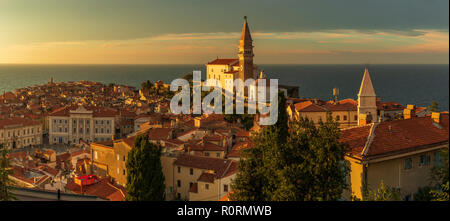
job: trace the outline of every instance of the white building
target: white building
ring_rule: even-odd
[[[13,118],[11,119],[0,120],[0,144],[4,144],[8,149],[20,148],[29,146],[42,145],[42,128],[43,126],[41,122],[35,121],[29,119],[19,118]]]
[[[115,133],[115,117],[118,113],[116,110],[107,108],[95,107],[73,106],[57,109],[49,115],[49,140],[50,144],[64,143],[69,144],[74,143],[78,144],[81,140],[88,142],[99,142],[112,140]]]

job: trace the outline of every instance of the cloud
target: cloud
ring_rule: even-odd
[[[7,46],[0,53],[0,63],[56,63],[125,63],[129,62],[145,63],[150,61],[154,63],[203,63],[211,57],[222,56],[235,57],[240,33],[234,32],[227,33],[223,32],[214,32],[212,33],[197,33],[167,34],[134,39],[118,40],[57,41],[53,42],[39,42]],[[409,54],[414,53],[418,54],[449,53],[449,31],[418,29],[407,33],[389,30],[368,32],[357,30],[338,30],[303,32],[257,32],[251,33],[256,44],[255,52],[256,56],[266,61],[277,54],[279,60],[289,60],[290,56],[305,55],[323,56],[326,64],[326,57],[333,56],[344,56],[348,54],[372,54],[376,55],[385,54]]]

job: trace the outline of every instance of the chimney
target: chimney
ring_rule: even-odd
[[[372,119],[370,118],[372,118],[371,115],[367,114],[359,114],[359,126],[361,126],[365,125],[370,124]]]
[[[441,114],[438,112],[432,112],[431,117],[433,121],[434,122],[438,124],[441,122]]]
[[[408,119],[413,118],[416,116],[415,113],[415,105],[410,105],[408,104],[406,109],[404,109],[403,116],[404,114],[404,119]]]

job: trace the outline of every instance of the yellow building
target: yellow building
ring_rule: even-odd
[[[227,194],[231,189],[231,182],[237,172],[237,162],[232,160],[183,154],[178,156],[173,162],[172,169],[172,173],[166,174],[165,172],[166,180],[172,181],[172,183],[166,183],[166,188],[169,188],[174,193],[176,198],[191,201],[218,201]],[[168,167],[163,165],[163,167],[169,168]],[[166,176],[172,176],[169,178]]]
[[[111,141],[99,143],[90,143],[91,152],[92,156],[91,156],[93,168],[93,172],[98,175],[103,176],[109,176],[113,178],[115,182],[123,186],[126,186],[126,162],[128,153],[134,145],[134,141],[135,137],[131,137],[118,140]]]
[[[373,190],[378,189],[381,181],[388,186],[399,190],[404,200],[411,200],[418,188],[430,185],[430,171],[433,166],[439,162],[439,156],[438,152],[449,145],[448,114],[436,114],[432,117],[413,117],[409,119],[367,124],[352,128],[341,130],[341,142],[349,144],[349,148],[346,158],[349,164],[351,171],[349,175],[348,180],[350,187],[350,191],[346,191],[343,195],[344,199],[349,199],[353,195],[361,199],[363,196],[363,191],[364,187]]]
[[[327,102],[316,100],[305,101],[294,104],[287,107],[287,113],[290,119],[299,119],[299,117],[307,118],[313,121],[317,127],[320,121],[326,122],[327,112],[330,112],[334,120],[339,123],[340,128],[346,128],[356,126],[358,125],[357,102],[352,99],[346,99],[339,101],[335,102],[331,101]]]

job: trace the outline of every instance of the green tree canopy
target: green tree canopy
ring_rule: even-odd
[[[317,128],[311,120],[301,118],[288,126],[288,119],[285,107],[286,100],[283,95],[279,93],[278,118],[276,124],[265,127],[253,139],[256,147],[244,150],[239,165],[239,171],[232,185],[233,191],[231,200],[256,201],[287,201],[326,200],[336,200],[340,198],[343,191],[346,187],[346,177],[348,170],[344,160],[345,152],[345,145],[339,143],[339,128],[328,113],[327,122],[320,122]]]
[[[12,172],[9,167],[9,159],[7,158],[8,150],[2,145],[4,144],[0,144],[0,201],[10,201],[16,199],[14,195],[10,192],[10,188],[13,186],[13,182],[9,178],[9,174],[13,173]]]
[[[141,84],[141,88],[144,90],[150,90],[153,86],[152,82],[149,80],[146,81],[142,83]]]
[[[399,190],[392,188],[387,185],[385,185],[383,181],[380,182],[380,186],[378,189],[374,190],[367,189],[364,194],[364,198],[363,201],[400,201],[401,199],[401,195],[399,191]]]
[[[161,201],[165,200],[165,192],[164,175],[162,171],[161,158],[161,146],[151,143],[147,135],[143,134],[136,137],[134,146],[129,152],[126,164],[127,172],[127,195],[126,199],[129,201]]]

